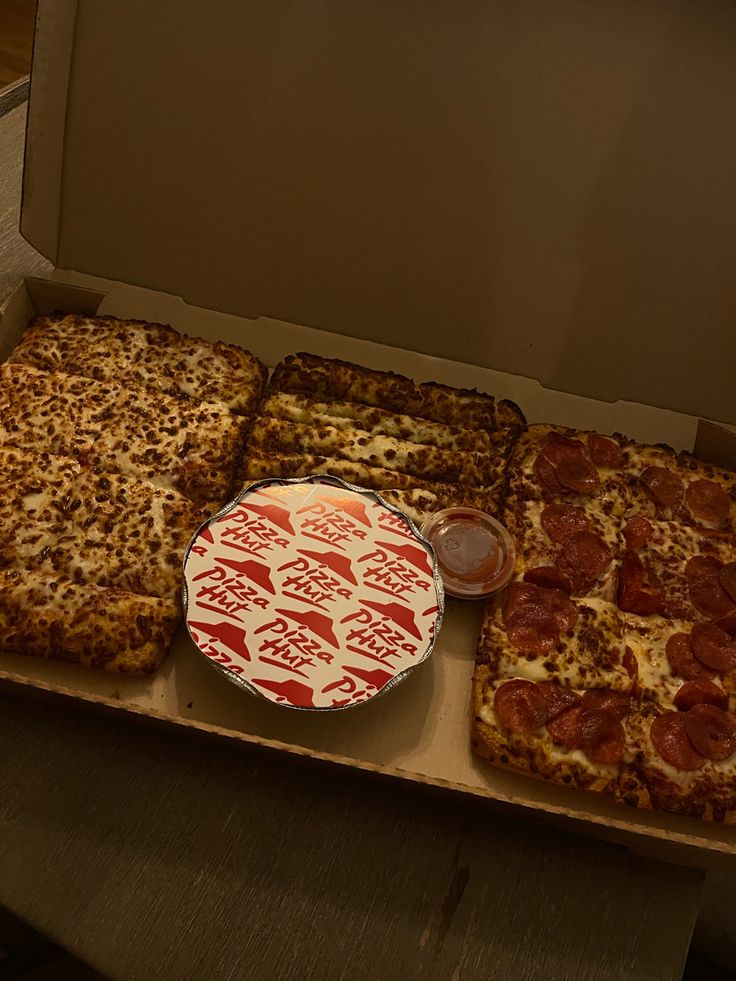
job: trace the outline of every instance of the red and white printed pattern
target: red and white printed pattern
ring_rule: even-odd
[[[414,533],[407,520],[378,500],[374,494],[350,489],[335,478],[324,477],[292,482],[275,480],[246,491],[231,510],[207,523],[192,542],[185,562],[188,631],[201,651],[223,670],[275,703],[306,709],[337,709],[366,701],[429,654],[442,617],[443,599],[431,548]]]

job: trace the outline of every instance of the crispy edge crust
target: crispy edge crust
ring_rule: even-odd
[[[238,416],[251,417],[256,410],[268,378],[268,368],[257,356],[243,347],[222,341],[209,341],[198,336],[184,335],[169,325],[133,319],[123,319],[110,316],[101,317],[95,316],[85,317],[56,313],[49,316],[40,315],[32,318],[25,333],[7,361],[14,363],[45,364],[46,329],[65,322],[97,325],[101,328],[131,327],[155,332],[162,335],[151,348],[168,338],[172,341],[170,350],[176,354],[177,347],[189,344],[200,345],[219,357],[233,368],[233,362],[237,362],[239,369],[245,376],[239,384],[242,391],[248,395],[242,408],[231,410]]]
[[[76,584],[62,578],[41,576],[26,571],[6,570],[0,573],[0,650],[9,653],[66,661],[122,674],[143,675],[155,672],[167,653],[180,619],[180,605],[174,600],[132,594],[118,588]],[[33,598],[34,581],[41,589],[49,583],[56,583],[61,602],[55,604],[42,594]],[[62,602],[70,597],[74,611],[70,620]],[[130,636],[129,644],[122,644],[120,635],[126,629]]]
[[[275,367],[270,384],[271,391],[300,392],[339,400],[366,401],[350,397],[353,385],[370,384],[380,386],[383,402],[380,407],[395,412],[417,416],[468,428],[483,428],[496,429],[523,423],[525,419],[520,409],[511,400],[502,400],[503,410],[500,414],[494,396],[476,390],[458,389],[432,382],[417,384],[407,377],[390,371],[380,371],[337,359],[326,359],[303,351],[286,358]]]
[[[111,315],[84,315],[68,314],[61,311],[55,311],[49,315],[36,315],[28,322],[28,329],[43,328],[67,321],[73,324],[84,323],[92,323],[102,326],[127,326],[151,329],[170,336],[175,340],[199,344],[215,351],[225,351],[234,355],[244,366],[248,366],[254,373],[254,381],[260,380],[261,387],[265,383],[268,373],[268,368],[258,357],[244,347],[219,340],[210,341],[199,336],[184,334],[169,324],[132,318],[121,318]],[[21,341],[16,350],[23,347],[23,337]]]

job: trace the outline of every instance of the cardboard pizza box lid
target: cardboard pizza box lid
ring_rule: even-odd
[[[22,227],[25,236],[60,267],[180,295],[193,304],[250,317],[269,316],[535,378],[547,387],[607,400],[625,399],[736,423],[732,378],[736,356],[734,252],[736,232],[736,121],[731,96],[736,80],[736,48],[728,5],[692,6],[673,15],[666,5],[531,5],[475,4],[461,10],[450,0],[403,4],[325,3],[184,0],[175,6],[117,0],[40,0],[29,120]]]

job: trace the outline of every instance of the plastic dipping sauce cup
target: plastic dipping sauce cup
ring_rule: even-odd
[[[513,540],[502,524],[486,513],[469,507],[457,507],[443,510],[429,517],[422,526],[422,534],[434,548],[438,564],[447,593],[457,598],[479,599],[491,596],[507,584],[513,572],[515,553]]]

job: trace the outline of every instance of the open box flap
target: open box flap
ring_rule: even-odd
[[[397,4],[232,0],[184,0],[173,8],[141,0],[40,1],[26,171],[22,231],[59,265],[184,296],[190,303],[253,317],[269,316],[536,378],[548,387],[605,399],[644,402],[729,422],[736,421],[731,379],[736,356],[734,255],[736,244],[736,7],[677,3],[552,5],[528,1],[518,5],[427,0]]]

